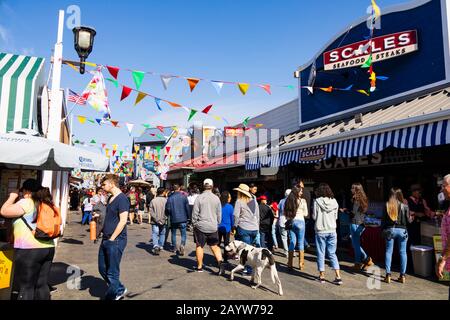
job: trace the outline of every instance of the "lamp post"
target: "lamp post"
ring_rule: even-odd
[[[89,55],[92,51],[94,39],[96,32],[93,28],[88,27],[84,26],[79,26],[81,27],[76,27],[72,29],[74,36],[74,46],[77,53],[80,59],[80,73],[83,74],[85,73],[85,65],[84,63]]]

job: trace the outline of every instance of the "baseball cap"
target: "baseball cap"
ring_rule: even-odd
[[[267,200],[267,197],[265,195],[261,195],[263,196],[260,196],[258,200],[261,200],[259,201],[263,200]]]
[[[213,186],[213,180],[211,179],[205,179],[203,183],[203,185],[207,185],[207,184],[211,186]]]

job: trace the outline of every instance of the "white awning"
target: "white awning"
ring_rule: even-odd
[[[98,154],[40,137],[20,134],[0,134],[0,163],[9,168],[21,168],[28,169],[64,171],[75,169],[94,171],[106,171],[109,163],[108,158]]]

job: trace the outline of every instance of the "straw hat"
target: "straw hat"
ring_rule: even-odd
[[[240,184],[238,188],[236,188],[232,189],[242,193],[243,194],[250,198],[252,198],[252,196],[250,192],[249,191],[249,186],[245,184]]]

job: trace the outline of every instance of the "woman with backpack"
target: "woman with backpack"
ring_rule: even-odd
[[[386,241],[385,263],[386,275],[384,280],[387,284],[391,282],[391,265],[394,246],[394,242],[397,242],[400,258],[400,277],[398,278],[398,282],[405,283],[405,278],[407,263],[407,250],[406,252],[408,237],[407,225],[411,220],[410,211],[408,207],[404,202],[405,202],[401,189],[391,189],[389,199],[385,206],[382,221],[383,237]]]
[[[48,281],[51,265],[55,252],[55,248],[53,238],[42,239],[38,236],[37,227],[40,213],[44,205],[53,209],[57,212],[51,200],[47,198],[45,192],[36,179],[28,179],[23,184],[22,188],[23,198],[19,200],[19,196],[18,192],[11,192],[8,199],[0,209],[0,215],[6,218],[13,218],[14,247],[15,253],[15,272],[14,285],[19,291],[17,299],[22,300],[50,300],[50,294]]]
[[[290,240],[288,251],[288,269],[292,270],[293,266],[294,250],[299,253],[299,268],[302,272],[304,268],[304,248],[305,226],[305,219],[308,215],[308,206],[306,201],[303,197],[303,188],[301,188],[294,186],[286,201],[284,208],[284,214],[287,220],[284,227],[289,230]]]

